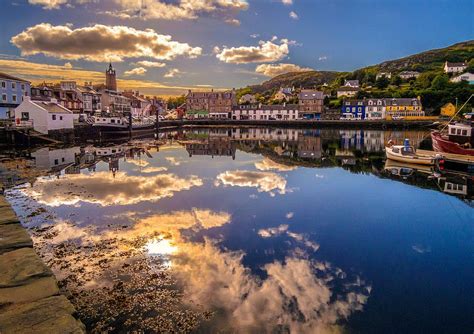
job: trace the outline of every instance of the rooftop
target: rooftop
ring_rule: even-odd
[[[31,101],[35,104],[44,109],[50,113],[57,113],[70,114],[73,112],[69,110],[54,102],[46,101]]]
[[[5,73],[0,72],[0,79],[4,79],[8,80],[17,81],[28,83],[29,83],[29,81],[15,77]]]

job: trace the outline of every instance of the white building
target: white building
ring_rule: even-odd
[[[239,103],[242,104],[253,104],[257,102],[255,96],[251,94],[245,94],[239,99]]]
[[[58,171],[68,166],[69,165],[74,164],[76,160],[76,156],[80,154],[80,147],[74,147],[62,149],[51,149],[46,147],[34,151],[31,155],[35,162],[35,167],[40,170],[51,171]]]
[[[376,76],[376,80],[380,79],[380,78],[384,77],[388,79],[391,79],[391,72],[378,72]]]
[[[347,87],[359,88],[359,80],[345,80],[344,86]]]
[[[338,89],[337,90],[337,96],[338,98],[343,97],[352,97],[356,96],[356,95],[359,90],[359,88],[347,86],[343,86]]]
[[[365,100],[366,108],[365,118],[368,119],[385,119],[385,114],[386,110],[385,106],[384,99],[383,99],[370,98]]]
[[[29,96],[25,96],[23,101],[15,110],[15,125],[18,127],[28,127],[32,128],[36,131],[45,134],[52,130],[70,130],[74,129],[74,116],[73,112],[57,103],[55,99],[48,101],[32,101]]]
[[[467,61],[458,63],[453,63],[446,61],[444,67],[444,72],[449,74],[450,73],[459,73],[465,71],[467,68]]]
[[[452,82],[457,82],[466,81],[470,83],[470,84],[474,84],[474,74],[472,73],[465,73],[461,74],[452,78],[451,81]]]
[[[402,79],[406,80],[412,78],[417,78],[420,74],[419,72],[413,71],[402,71],[399,75],[401,79]]]
[[[299,119],[299,106],[295,104],[271,105],[263,105],[242,105],[233,107],[232,114],[232,119],[237,120],[295,120]]]

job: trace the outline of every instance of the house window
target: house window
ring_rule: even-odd
[[[60,118],[61,122],[63,120],[63,116],[60,116],[59,120]]]
[[[2,94],[2,101],[7,101],[7,95],[6,94]]]
[[[17,101],[17,96],[16,95],[12,95],[12,101],[15,102]]]
[[[55,159],[54,162],[55,165],[58,165],[59,164],[59,160],[57,159]]]
[[[21,120],[24,121],[28,121],[29,119],[29,113],[27,112],[22,112],[21,115]]]
[[[16,89],[16,83],[12,82],[11,84],[11,88],[14,89]]]
[[[1,87],[4,88],[6,88],[6,82],[4,81],[1,82]]]
[[[56,120],[56,115],[52,115],[52,120]]]
[[[23,84],[21,84],[21,89],[24,90],[25,90],[25,85]]]

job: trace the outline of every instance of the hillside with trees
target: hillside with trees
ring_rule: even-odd
[[[280,75],[259,85],[249,86],[240,90],[239,92],[256,94],[260,101],[268,102],[273,94],[281,87],[310,88],[316,88],[324,91],[333,97],[324,102],[331,108],[338,108],[343,100],[335,98],[337,89],[344,84],[344,80],[359,80],[361,89],[356,98],[371,97],[416,97],[420,96],[424,107],[428,114],[439,114],[440,107],[449,102],[455,103],[456,97],[460,103],[465,101],[474,91],[474,86],[466,82],[452,83],[448,75],[444,73],[443,68],[445,61],[454,62],[468,61],[468,72],[474,73],[474,40],[454,44],[448,47],[427,51],[399,59],[387,61],[350,72],[321,72],[317,71],[290,73]],[[420,73],[419,77],[406,80],[401,79],[399,75],[403,71],[415,71]],[[383,77],[376,80],[377,73],[381,72],[391,72],[391,79]],[[465,109],[470,110],[474,103]]]

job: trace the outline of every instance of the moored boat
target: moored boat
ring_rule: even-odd
[[[101,132],[108,133],[125,134],[130,131],[135,132],[147,131],[155,129],[156,125],[155,119],[152,117],[143,117],[139,118],[135,117],[130,118],[121,114],[115,113],[103,113],[94,115],[93,120],[92,126],[100,129]],[[131,119],[132,123],[130,128],[130,120]]]
[[[405,163],[421,165],[434,165],[436,162],[437,156],[429,156],[421,155],[416,153],[416,149],[412,146],[406,144],[404,145],[393,145],[385,147],[386,157],[389,159]]]
[[[431,134],[432,144],[434,150],[440,152],[457,154],[464,155],[474,156],[474,137],[472,123],[460,123],[456,122],[448,125],[448,134],[444,135],[438,131],[433,131]]]

